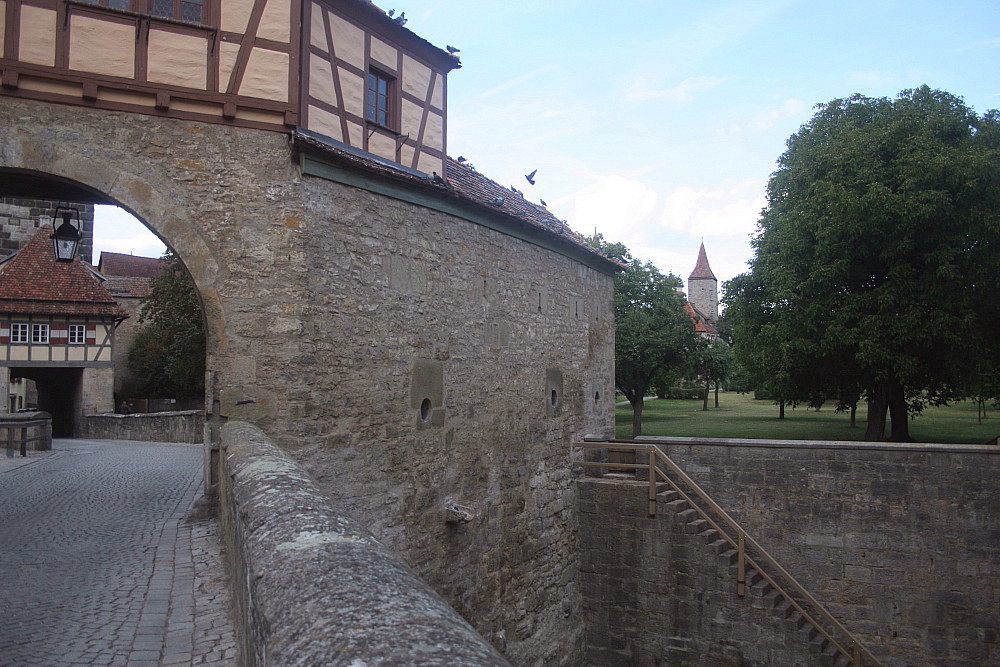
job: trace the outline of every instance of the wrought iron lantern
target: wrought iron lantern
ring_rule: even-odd
[[[62,262],[71,262],[75,256],[80,240],[80,227],[79,212],[76,208],[60,207],[56,210],[56,218],[62,217],[62,222],[50,237],[53,241],[55,260]],[[72,224],[75,217],[76,225]]]

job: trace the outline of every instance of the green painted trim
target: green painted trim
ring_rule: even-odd
[[[398,184],[376,178],[323,161],[302,152],[300,159],[303,174],[317,177],[366,190],[461,218],[469,222],[486,227],[570,258],[602,273],[613,276],[616,272],[615,266],[582,249],[577,249],[570,245],[564,246],[553,243],[546,232],[527,229],[519,229],[502,218],[487,215],[468,204],[439,197]]]

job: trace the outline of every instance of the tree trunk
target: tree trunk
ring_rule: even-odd
[[[867,425],[864,440],[872,442],[881,442],[885,440],[885,428],[887,420],[887,414],[890,404],[891,389],[888,382],[879,382],[869,391],[868,400],[868,414]]]
[[[716,408],[720,407],[719,406],[719,391],[720,383],[716,381],[715,386],[715,398],[714,403]]]
[[[632,427],[632,437],[634,438],[641,435],[642,423],[642,415],[644,398],[642,395],[638,395],[632,405],[633,412]]]
[[[850,427],[855,429],[856,424],[857,400],[851,405],[850,412]]]
[[[711,381],[706,378],[706,383],[703,394],[703,411],[708,411],[708,403],[711,386]]]
[[[891,419],[891,429],[889,439],[892,442],[913,442],[908,431],[909,417],[905,397],[904,388],[897,382],[891,382],[888,388],[888,406]]]
[[[779,397],[779,419],[785,419],[785,405],[783,397]]]

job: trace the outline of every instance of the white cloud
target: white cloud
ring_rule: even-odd
[[[97,205],[95,209],[94,254],[93,259],[96,264],[102,251],[149,257],[160,257],[166,248],[155,235],[141,222],[126,211],[114,206]]]
[[[765,182],[755,179],[748,179],[727,187],[700,189],[685,185],[676,188],[666,196],[662,211],[661,222],[664,227],[696,237],[747,236],[754,231],[760,211],[766,205]]]
[[[609,240],[622,242],[631,248],[641,242],[657,208],[657,193],[643,182],[614,174],[599,178],[590,184],[556,201],[553,206],[566,216],[571,225],[583,234],[590,235],[595,229]]]
[[[625,100],[633,101],[665,100],[672,103],[680,104],[690,102],[694,92],[713,88],[725,82],[725,79],[721,78],[704,76],[690,77],[672,87],[658,90],[647,77],[640,76],[633,79],[625,90]]]

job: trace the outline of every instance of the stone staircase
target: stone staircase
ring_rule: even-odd
[[[745,572],[746,591],[753,607],[768,610],[783,618],[790,631],[800,633],[809,644],[809,650],[816,658],[815,664],[833,667],[845,667],[855,664],[851,656],[839,651],[822,632],[811,624],[808,620],[782,592],[772,586],[765,576],[751,566]],[[657,504],[667,509],[670,513],[663,518],[681,523],[682,532],[696,536],[733,574],[733,581],[736,581],[739,555],[736,548],[703,518],[699,512],[677,492],[664,483],[658,483],[656,489]],[[686,652],[687,639],[680,637],[674,637],[670,640],[678,652]]]

